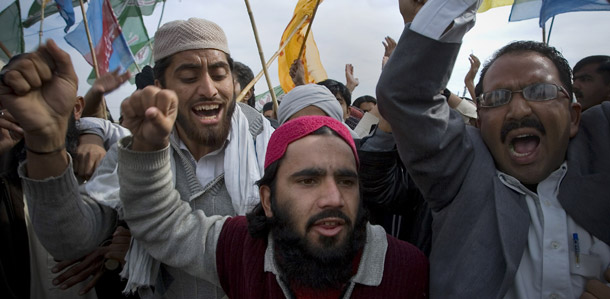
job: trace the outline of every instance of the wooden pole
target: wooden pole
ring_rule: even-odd
[[[9,49],[0,41],[0,49],[2,49],[2,50],[9,59],[11,59],[13,55],[11,53]]]
[[[97,61],[96,55],[89,29],[88,22],[85,10],[83,0],[79,0],[82,13],[83,17],[83,21],[84,23],[90,49],[91,56],[93,61],[93,66],[95,71],[96,79],[100,77]],[[105,98],[103,98],[101,103],[103,116],[106,119],[108,119],[107,114],[107,110],[105,100]]]
[[[308,16],[304,16],[304,17],[297,27],[293,30],[286,40],[274,54],[267,62],[265,66],[268,68],[279,55],[288,44],[302,25],[307,20]],[[261,70],[249,83],[247,86],[242,89],[236,100],[238,103],[242,100],[248,92],[258,81],[262,76],[265,70]],[[274,108],[277,109],[277,107]]]
[[[251,10],[250,5],[248,0],[244,0],[246,5],[253,29],[261,62],[267,83],[269,90],[270,93],[272,97],[272,101],[274,102],[274,106],[277,106],[277,101],[276,96],[274,92],[273,87],[271,83],[266,65],[264,56],[257,30],[253,15]]]
[[[41,16],[39,34],[39,48],[42,44],[43,28],[44,17],[44,14],[46,6],[47,0],[43,0],[41,4]]]
[[[298,59],[301,59],[301,57],[303,53],[306,42],[308,38],[309,33],[310,33],[317,10],[320,3],[320,0],[317,0],[316,5],[314,8],[314,9],[313,13],[311,17],[311,22],[310,20],[309,25],[305,35],[305,37],[302,44],[299,52]]]

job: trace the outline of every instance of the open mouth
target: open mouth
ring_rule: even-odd
[[[518,158],[526,157],[530,155],[537,149],[540,142],[540,137],[535,135],[527,134],[523,134],[517,136],[510,141],[510,153],[514,156]]]
[[[337,235],[341,231],[345,221],[339,218],[326,218],[315,222],[312,228],[317,232],[322,235],[330,237]]]
[[[196,106],[192,108],[193,113],[197,115],[200,119],[205,120],[215,120],[219,118],[220,111],[220,105],[218,104],[202,104]]]

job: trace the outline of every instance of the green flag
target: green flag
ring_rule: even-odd
[[[20,15],[20,7],[18,1],[16,1],[0,13],[0,24],[2,24],[2,30],[0,30],[0,42],[2,43],[0,51],[0,59],[6,62],[9,60],[9,56],[5,51],[9,52],[11,56],[17,54],[23,53],[24,49],[23,28],[22,30]]]
[[[121,15],[122,12],[125,7],[136,6],[140,8],[142,15],[148,16],[153,13],[156,3],[164,1],[165,0],[111,0],[111,5],[117,16]],[[23,21],[23,26],[27,28],[41,20],[41,4],[36,0],[34,1],[30,8],[27,19]],[[45,6],[45,18],[59,12],[53,0]],[[72,3],[73,7],[79,7],[79,0],[74,0]],[[82,1],[87,3],[87,0]]]
[[[135,59],[136,64],[132,64],[129,69],[133,76],[129,81],[133,84],[135,81],[135,75],[139,72],[138,67],[142,68],[144,65],[153,65],[152,54],[152,40],[150,39],[143,21],[141,11],[141,7],[137,5],[129,5],[130,1],[126,1],[116,7],[115,13],[119,15],[118,20],[128,45]],[[92,71],[87,81],[92,84],[95,79],[95,73]]]

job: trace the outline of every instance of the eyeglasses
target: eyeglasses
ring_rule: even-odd
[[[491,108],[500,106],[509,103],[512,98],[512,93],[521,93],[526,100],[536,102],[545,101],[557,98],[559,91],[563,92],[569,99],[571,98],[568,93],[563,87],[550,83],[537,83],[525,87],[521,90],[514,91],[506,89],[500,89],[487,92],[478,97],[477,100],[479,107]]]

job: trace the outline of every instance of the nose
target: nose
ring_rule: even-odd
[[[514,119],[518,120],[523,118],[532,114],[531,105],[530,107],[530,102],[526,100],[523,96],[522,92],[515,92],[512,94],[512,98],[508,104],[508,112],[506,115],[506,119]]]
[[[217,87],[216,89],[215,83],[207,72],[204,71],[204,72],[201,77],[197,90],[198,96],[205,98],[211,99],[217,96],[218,92]]]
[[[339,208],[343,207],[344,203],[344,199],[340,189],[335,180],[331,178],[325,180],[320,189],[319,198],[317,202],[319,209],[334,208]]]

